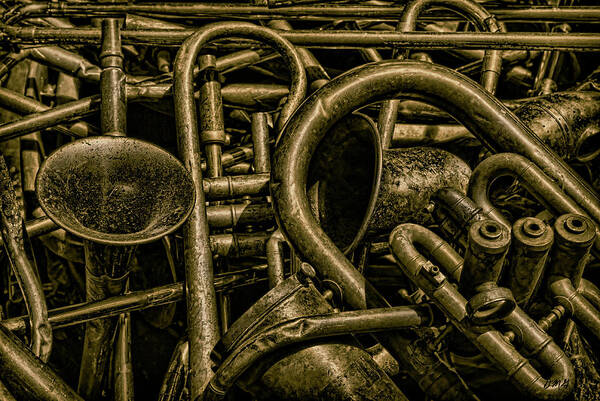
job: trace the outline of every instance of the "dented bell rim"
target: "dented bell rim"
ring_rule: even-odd
[[[40,167],[36,179],[36,192],[41,208],[52,221],[65,230],[84,239],[107,245],[127,246],[152,242],[177,230],[187,219],[193,208],[196,195],[191,177],[181,162],[167,151],[149,142],[134,138],[111,136],[95,136],[81,139],[62,146],[49,155]]]

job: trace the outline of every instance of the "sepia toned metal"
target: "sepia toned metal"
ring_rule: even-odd
[[[86,269],[86,301],[98,301],[120,293],[124,290],[130,267],[130,260],[136,245],[154,240],[176,230],[185,220],[191,211],[195,194],[191,179],[179,161],[163,150],[146,142],[123,137],[102,136],[83,139],[60,148],[47,159],[41,168],[36,181],[38,199],[46,214],[64,229],[84,238]],[[109,319],[88,321],[86,331],[78,391],[88,399],[95,399],[99,397],[102,381],[110,355],[110,348],[115,322]],[[126,355],[121,359],[128,360]]]
[[[512,228],[512,244],[509,259],[510,263],[506,275],[505,281],[512,292],[518,305],[522,308],[526,309],[535,291],[541,285],[540,281],[548,260],[548,255],[554,240],[554,231],[543,221],[534,217],[526,217],[520,219],[515,222]]]
[[[510,372],[510,379],[519,390],[531,397],[549,400],[562,399],[571,391],[574,385],[574,372],[571,363],[563,352],[542,329],[517,306],[504,320],[509,324],[519,328],[524,345],[530,350],[535,350],[536,358],[548,368],[551,373],[549,377],[544,377],[509,343],[505,341],[501,333],[491,327],[481,335],[467,316],[467,301],[461,294],[447,279],[451,277],[456,280],[458,275],[446,276],[439,267],[423,257],[414,247],[421,237],[436,236],[423,227],[412,224],[405,224],[397,227],[390,236],[390,245],[398,264],[420,288],[424,290],[446,314],[457,328],[480,349],[482,353],[505,372]],[[443,260],[436,260],[445,271]],[[455,266],[449,265],[450,269]]]
[[[0,178],[2,186],[2,191],[0,195],[1,203],[1,212],[0,221],[2,225],[1,231],[4,245],[22,292],[28,311],[31,330],[31,348],[33,353],[43,361],[47,361],[50,355],[52,344],[52,329],[48,319],[48,312],[42,285],[35,266],[30,259],[31,252],[26,252],[27,235],[14,188],[4,158],[0,155]]]
[[[539,168],[533,163],[522,156],[515,154],[501,153],[492,156],[481,162],[473,172],[469,184],[469,195],[482,210],[481,213],[508,227],[511,225],[503,214],[490,203],[488,196],[489,190],[495,179],[504,175],[516,176],[534,197],[556,215],[567,213],[572,213],[588,215],[585,209],[575,202],[556,182],[551,179]],[[598,224],[594,223],[598,232]]]
[[[243,384],[260,399],[286,398],[291,400],[312,399],[336,399],[351,396],[360,390],[362,399],[379,399],[402,400],[407,399],[371,358],[361,355],[364,351],[354,346],[350,337],[333,343],[313,340],[350,333],[367,332],[426,324],[429,314],[425,311],[420,311],[407,307],[392,309],[340,313],[329,315],[331,308],[324,301],[308,278],[291,277],[270,291],[241,317],[222,340],[219,346],[227,353],[232,352],[222,364],[211,381],[204,399],[210,400],[223,399],[229,387],[253,365],[262,360],[267,360],[267,365],[258,369],[263,373],[252,372],[248,378],[240,378]],[[298,346],[280,356],[275,355],[277,349],[298,344]],[[332,370],[345,372],[333,381],[327,372]],[[303,367],[303,372],[287,370]],[[293,316],[314,315],[300,318],[289,319]],[[247,330],[250,323],[252,330]],[[265,315],[265,309],[270,311]]]
[[[468,245],[465,252],[463,266],[459,283],[459,290],[468,299],[467,312],[471,321],[476,324],[483,324],[496,322],[501,320],[510,314],[516,306],[513,294],[505,288],[498,287],[497,283],[500,277],[511,239],[507,228],[493,220],[485,219],[474,223],[469,227],[468,236]]]
[[[600,254],[600,74],[600,7],[592,2],[434,0],[382,1],[344,0],[293,0],[73,2],[3,1],[0,8],[0,226],[4,252],[0,255],[0,399],[5,400],[171,401],[370,400],[493,401],[516,400],[599,401],[600,294],[597,271]]]
[[[364,279],[355,276],[354,269],[335,249],[330,239],[323,235],[323,231],[311,216],[307,200],[301,189],[305,187],[308,159],[325,133],[327,125],[340,118],[353,108],[405,89],[407,95],[431,96],[432,102],[444,98],[446,108],[452,108],[456,116],[468,127],[482,135],[482,140],[492,148],[514,150],[531,158],[561,183],[565,190],[588,208],[591,214],[599,210],[597,197],[574,172],[549,149],[508,110],[478,86],[442,67],[414,61],[406,62],[386,61],[372,64],[350,71],[324,87],[306,101],[285,128],[294,131],[294,135],[285,135],[274,156],[275,160],[271,187],[280,222],[286,235],[311,263],[326,276],[340,282],[350,303],[358,307],[366,307]],[[319,106],[341,96],[345,96],[344,107],[335,110],[335,114],[324,112]],[[469,112],[469,103],[459,101],[477,98],[479,113],[486,118],[475,118]]]
[[[310,193],[311,207],[324,231],[340,249],[347,253],[353,251],[364,238],[388,231],[398,224],[411,220],[422,222],[428,214],[427,208],[431,197],[438,189],[449,187],[464,192],[471,172],[469,167],[459,158],[450,153],[435,148],[417,147],[406,149],[383,149],[373,122],[363,116],[355,114],[346,117],[330,129],[325,140],[319,146],[309,169],[309,186],[313,188]]]
[[[597,336],[600,328],[600,314],[597,303],[593,296],[595,292],[593,285],[587,285],[588,293],[593,295],[588,299],[585,292],[581,293],[577,291],[582,281],[583,270],[588,261],[589,254],[592,244],[596,238],[596,233],[591,220],[581,215],[571,214],[566,214],[559,217],[554,224],[556,239],[552,255],[551,264],[548,274],[548,289],[552,297],[570,313],[573,317]]]
[[[192,397],[196,398],[202,393],[210,377],[209,355],[218,338],[218,327],[216,313],[216,302],[212,285],[212,264],[209,246],[207,241],[208,229],[205,215],[201,172],[199,168],[199,142],[196,124],[192,83],[193,64],[201,48],[213,40],[223,37],[234,35],[262,40],[273,46],[286,58],[296,77],[292,82],[290,94],[278,120],[278,127],[281,127],[303,98],[306,90],[306,77],[300,61],[292,45],[271,31],[249,24],[215,23],[198,32],[187,40],[179,52],[175,61],[174,80],[174,94],[179,147],[182,154],[184,163],[191,172],[197,194],[196,205],[185,228],[187,255],[186,270],[188,285],[188,322],[191,331],[190,354],[190,380]]]
[[[16,336],[0,325],[0,369],[2,373],[2,382],[9,386],[13,396],[17,399],[56,400],[73,401],[84,400],[55,373],[50,367],[32,353]]]
[[[119,246],[137,245],[157,239],[176,230],[188,218],[194,199],[194,192],[190,178],[179,161],[169,153],[150,143],[132,138],[103,136],[97,136],[76,141],[62,147],[48,157],[38,173],[36,185],[39,202],[46,214],[64,229],[75,233],[81,237],[100,244]]]
[[[226,15],[230,17],[241,16],[251,19],[262,18],[273,19],[285,16],[289,17],[304,18],[310,17],[314,13],[316,18],[335,19],[347,17],[354,19],[370,18],[396,21],[404,11],[404,7],[389,7],[373,5],[364,7],[353,5],[348,6],[338,5],[327,6],[314,4],[304,5],[297,5],[293,7],[267,7],[274,2],[258,2],[258,4],[192,4],[188,3],[180,4],[165,3],[135,4],[110,4],[57,2],[50,5],[42,2],[34,3],[24,7],[18,7],[8,16],[14,18],[32,17],[49,13],[62,16],[73,15],[88,15],[103,16],[128,13],[149,13],[181,15],[202,17]],[[585,21],[596,20],[600,12],[596,7],[580,7],[564,8],[542,7],[527,7],[521,9],[503,8],[493,9],[493,13],[502,19],[528,21],[533,20],[564,21]],[[302,1],[288,2],[279,2],[289,6]]]

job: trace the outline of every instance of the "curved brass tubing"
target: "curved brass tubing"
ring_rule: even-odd
[[[184,238],[190,346],[190,379],[192,400],[200,395],[212,375],[210,358],[210,354],[218,339],[219,333],[217,320],[216,297],[213,286],[212,258],[210,246],[203,188],[197,118],[193,89],[193,69],[200,50],[210,42],[223,37],[241,37],[259,40],[272,46],[281,53],[290,69],[293,78],[287,102],[282,108],[277,124],[278,129],[282,128],[292,113],[304,98],[307,86],[307,80],[300,58],[292,45],[273,31],[253,24],[237,21],[209,24],[188,38],[177,53],[174,66],[174,104],[179,153],[185,165],[192,176],[197,194],[194,208],[190,217],[184,227]]]
[[[495,179],[508,174],[518,179],[537,200],[559,214],[568,213],[574,213],[585,214],[581,208],[568,196],[561,190],[559,186],[531,161],[524,157],[514,153],[501,153],[489,157],[483,161],[474,169],[470,179],[468,195],[482,210],[485,215],[510,228],[511,224],[501,212],[493,206],[488,197],[489,190]]]
[[[316,339],[342,335],[394,330],[402,328],[422,326],[430,324],[432,317],[429,307],[425,306],[401,306],[354,311],[350,311],[293,318],[273,325],[247,339],[235,348],[231,354],[222,362],[206,390],[204,400],[209,401],[222,400],[227,392],[241,375],[259,360],[280,349],[291,345]],[[397,399],[407,399],[401,393]]]
[[[556,278],[549,284],[549,288],[556,302],[565,307],[572,316],[584,326],[588,328],[597,338],[600,338],[600,312],[597,308],[588,298],[585,294],[575,289],[571,280],[567,278]]]
[[[424,10],[432,6],[438,6],[446,8],[456,12],[462,15],[475,25],[480,31],[495,32],[505,32],[501,25],[497,23],[495,17],[479,4],[474,1],[468,0],[414,0],[411,2],[407,3],[398,25],[398,30],[402,32],[408,32],[415,31],[418,17]],[[498,50],[486,50],[483,61],[481,83],[484,88],[494,95],[502,65],[502,52]]]
[[[470,180],[468,192],[469,197],[481,208],[484,215],[510,228],[511,224],[501,212],[493,206],[488,196],[489,190],[495,179],[502,176],[509,175],[516,177],[536,199],[556,215],[568,213],[573,213],[588,216],[586,212],[551,179],[534,163],[522,156],[514,153],[501,153],[489,157],[482,162],[473,170]],[[600,250],[600,243],[598,239],[595,248]],[[600,232],[597,223],[595,231]]]
[[[417,251],[415,244],[428,249],[433,245],[437,247],[443,246],[444,241],[426,228],[412,224],[402,224],[395,229],[390,236],[390,247],[398,264],[405,274],[434,301],[438,307],[444,311],[451,321],[492,363],[501,368],[520,391],[535,399],[560,400],[567,396],[574,388],[574,370],[568,358],[554,342],[527,314],[517,307],[503,321],[509,325],[517,328],[525,349],[533,355],[545,367],[551,372],[550,377],[543,377],[511,344],[507,342],[502,334],[491,326],[484,332],[473,330],[473,325],[467,315],[467,301],[449,281],[439,268]],[[459,277],[459,270],[455,268],[456,259],[450,263],[444,258],[437,258],[433,259],[456,281]]]
[[[592,304],[597,308],[600,309],[600,289],[596,285],[585,279],[582,279],[579,286],[577,290],[579,292]]]
[[[268,270],[269,285],[271,289],[284,281],[284,262],[282,246],[286,243],[283,235],[280,230],[276,230],[271,235],[266,245],[266,251]]]
[[[406,4],[397,28],[398,32],[407,32],[416,31],[417,20],[419,15],[426,9],[432,6],[444,7],[463,15],[475,25],[479,30],[491,32],[500,32],[504,31],[489,12],[475,1],[467,0],[414,0]],[[379,114],[378,123],[384,149],[389,147],[392,141],[398,114],[399,100],[393,99],[383,103]],[[481,82],[482,86],[491,93],[495,93],[496,88],[502,65],[502,52],[498,50],[486,50],[484,54],[483,67]],[[376,51],[372,51],[368,54],[375,54],[370,58],[376,61],[382,60]],[[401,55],[399,59],[406,58]]]
[[[31,263],[26,247],[27,234],[17,198],[4,157],[0,154],[0,181],[3,189],[0,193],[0,203],[2,207],[0,214],[0,229],[4,245],[13,271],[16,277],[21,290],[29,318],[31,330],[31,351],[43,361],[47,362],[50,356],[53,340],[52,327],[49,322],[46,300],[41,281],[35,265]]]
[[[566,214],[557,218],[554,224],[555,240],[548,277],[548,290],[555,301],[567,309],[575,319],[588,328],[596,337],[600,338],[600,312],[598,308],[598,288],[586,280],[582,286],[582,278],[589,256],[590,249],[593,243],[597,243],[597,236],[591,221],[587,218],[574,214]]]
[[[355,308],[365,308],[367,304],[366,284],[364,279],[327,236],[312,215],[306,193],[307,176],[310,159],[319,143],[333,124],[360,106],[391,97],[399,93],[401,98],[424,99],[451,114],[477,136],[490,148],[496,151],[513,151],[529,158],[560,184],[569,195],[596,219],[600,221],[600,206],[597,196],[569,166],[547,147],[502,104],[477,84],[462,75],[442,66],[413,61],[383,61],[358,67],[334,79],[306,100],[292,117],[284,130],[280,144],[274,154],[271,189],[280,227],[287,238],[300,254],[326,278],[336,281],[344,291],[345,300]]]

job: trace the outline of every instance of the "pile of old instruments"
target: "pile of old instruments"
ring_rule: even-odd
[[[251,0],[205,2],[12,0],[0,2],[0,273],[0,400],[310,401],[387,400],[407,401],[600,400],[600,4],[595,0]]]

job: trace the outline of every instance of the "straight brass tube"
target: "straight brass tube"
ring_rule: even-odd
[[[123,55],[121,45],[120,27],[121,21],[113,18],[109,18],[102,21],[102,47],[100,57],[102,70],[100,78],[101,100],[101,127],[103,135],[126,136],[126,123],[127,101],[125,85],[125,74],[123,70]]]
[[[119,246],[99,244],[86,239],[84,243],[85,263],[85,278],[86,300],[90,302],[103,300],[111,296],[120,295],[125,289],[129,270],[131,266],[129,262],[136,246]],[[107,373],[112,345],[112,339],[117,325],[115,319],[101,319],[99,320],[89,320],[86,324],[83,348],[78,387],[78,392],[87,400],[95,400],[99,398],[104,377]]]
[[[100,96],[92,96],[86,98],[63,104],[53,108],[37,113],[27,115],[18,120],[6,124],[0,125],[0,141],[4,141],[26,135],[33,132],[47,128],[82,117],[100,110]]]
[[[122,313],[119,317],[114,353],[114,401],[133,401],[134,397],[133,376],[133,368],[131,351],[132,329],[131,317],[130,313]]]
[[[266,246],[266,253],[268,265],[268,275],[270,288],[273,288],[283,282],[285,277],[284,274],[284,261],[282,245],[286,242],[280,230],[276,230],[270,237]]]
[[[293,31],[278,31],[280,35],[295,45],[316,48],[326,48],[330,47],[347,49],[404,47],[409,48],[452,49],[460,48],[465,49],[533,50],[600,51],[600,34],[578,33],[563,34],[557,33],[497,33],[479,32],[475,33],[463,32],[440,33],[436,32],[416,32],[406,33],[391,31],[345,31],[295,30]],[[100,42],[101,34],[97,28],[74,28],[66,29],[33,27],[25,27],[5,25],[0,28],[5,34],[5,40],[9,39],[16,44],[38,43],[53,44],[96,44]],[[160,45],[178,46],[197,30],[183,29],[181,30],[125,30],[121,31],[123,44]]]
[[[335,20],[347,18],[354,20],[361,19],[391,21],[395,22],[399,19],[404,11],[404,7],[397,6],[359,5],[298,5],[282,7],[273,7],[257,5],[235,4],[225,4],[185,3],[181,4],[149,3],[103,4],[93,3],[73,3],[61,1],[48,4],[41,2],[34,2],[18,9],[16,15],[11,16],[16,20],[39,16],[43,17],[49,12],[58,16],[88,16],[92,14],[98,16],[112,16],[132,13],[182,15],[188,18],[204,18],[217,17],[222,19],[223,15],[242,17],[252,19],[276,19],[281,18],[288,19]],[[524,8],[490,8],[491,12],[503,21],[563,21],[596,22],[600,19],[600,9],[596,7],[526,7]],[[436,12],[427,16],[427,20],[437,20],[441,17],[448,18],[457,18],[451,14]]]
[[[126,312],[132,312],[181,301],[184,297],[184,284],[179,282],[145,290],[136,291],[122,295],[118,295],[100,300],[81,303],[53,309],[48,312],[49,322],[54,329],[59,329],[85,323],[92,320],[110,318]],[[244,234],[223,234],[211,236],[211,245],[214,253],[223,256],[256,256],[256,252],[246,254],[237,248],[247,247],[248,240],[253,242],[258,239],[261,245],[257,247],[264,253],[269,236],[265,234],[260,235],[248,234],[248,239],[244,239]],[[19,316],[0,321],[0,325],[17,334],[24,335],[29,327],[28,316]],[[217,291],[222,290],[228,286],[228,279],[216,278],[214,285]]]
[[[146,290],[136,291],[123,295],[118,295],[100,300],[71,305],[59,308],[49,311],[49,321],[55,329],[63,328],[93,320],[117,316],[122,313],[135,311],[180,301],[183,299],[184,293],[183,283],[175,283]],[[17,334],[23,334],[27,330],[28,324],[26,316],[21,316],[0,321],[0,325]]]
[[[45,64],[68,74],[85,80],[91,82],[99,82],[101,79],[101,68],[93,64],[79,54],[69,51],[58,46],[43,46],[33,48],[27,50],[27,56],[43,64]],[[66,27],[63,29],[75,29],[71,27]]]
[[[199,66],[200,70],[199,79],[200,83],[198,107],[198,118],[200,122],[200,141],[204,149],[207,167],[206,172],[208,177],[219,177],[223,175],[223,168],[221,162],[222,147],[225,143],[225,134],[223,108],[221,92],[221,86],[216,67],[216,59],[214,55],[208,54],[204,54],[199,56]]]
[[[270,174],[266,172],[254,174],[227,176],[211,178],[205,178],[202,182],[206,198],[212,200],[239,198],[248,195],[267,195],[269,189],[268,185],[270,178]]]
[[[254,171],[259,174],[264,173],[270,173],[271,168],[270,163],[270,139],[268,121],[268,114],[264,112],[257,112],[252,114],[252,119],[251,123],[254,154]]]
[[[555,301],[556,302],[566,308],[570,315],[577,321],[590,330],[590,331],[596,338],[600,338],[600,312],[597,307],[593,304],[583,295],[577,291],[570,280],[566,278],[562,278],[554,277],[549,285],[549,289]]]
[[[442,188],[434,194],[432,198],[438,205],[442,209],[449,214],[452,219],[462,227],[468,227],[474,222],[485,219],[486,217],[482,212],[482,208],[477,205],[468,197],[459,191],[453,188]]]
[[[24,115],[48,111],[52,108],[38,101],[5,88],[0,88],[0,104],[4,107],[14,112]],[[56,125],[52,128],[56,131],[72,137],[84,137],[92,128],[90,125],[84,122],[80,122],[73,127],[67,127],[63,125]],[[79,127],[76,125],[82,125]]]

